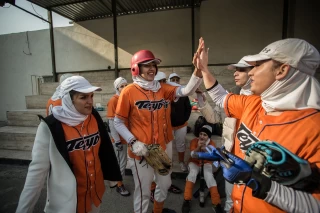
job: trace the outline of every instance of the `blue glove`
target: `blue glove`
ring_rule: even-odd
[[[267,192],[271,189],[271,179],[260,173],[254,171],[248,163],[244,160],[230,153],[223,149],[221,151],[225,156],[226,160],[220,160],[220,164],[222,168],[224,177],[228,182],[232,183],[245,184],[251,188],[253,196],[258,198],[263,199],[267,196]]]
[[[219,161],[223,171],[223,175],[226,180],[231,183],[247,183],[250,179],[252,173],[252,169],[248,163],[240,158],[228,152],[224,152],[225,155],[228,160],[228,163],[223,160]]]
[[[219,150],[212,146],[213,145],[208,145],[206,148],[206,150],[209,152],[194,152],[194,156],[192,157],[204,160],[215,161],[220,161],[221,157],[222,158],[220,154],[219,155]]]

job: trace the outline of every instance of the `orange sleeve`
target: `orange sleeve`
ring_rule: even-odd
[[[190,152],[196,149],[198,145],[198,138],[194,138],[190,143]]]
[[[118,99],[117,97],[113,96],[109,101],[107,105],[107,118],[112,119],[115,117],[115,113],[117,105]]]
[[[129,91],[130,86],[128,86],[124,88],[119,97],[115,112],[115,115],[119,118],[125,120],[127,120],[129,117],[131,107],[130,100],[131,102],[130,93],[130,89]],[[131,95],[134,97],[134,94]]]
[[[250,95],[251,96],[241,95],[237,95],[230,93],[226,96],[224,104],[225,115],[226,113],[227,117],[232,117],[238,119],[240,119],[242,115],[242,114],[248,106],[250,103],[250,107],[255,106],[261,103],[261,99],[260,96]],[[252,103],[252,102],[256,102],[257,103]]]

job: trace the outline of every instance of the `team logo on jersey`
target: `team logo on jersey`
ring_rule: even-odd
[[[100,137],[99,132],[96,132],[96,133],[83,137],[85,138],[80,137],[72,140],[67,141],[67,148],[68,152],[72,152],[78,150],[86,150],[98,144]]]
[[[254,136],[249,128],[244,125],[246,124],[241,123],[237,133],[237,135],[236,135],[240,142],[240,149],[246,151],[251,145],[259,140],[258,138]]]
[[[168,108],[168,106],[170,102],[171,101],[167,101],[163,99],[162,99],[158,101],[148,101],[144,100],[142,101],[138,101],[134,104],[139,108],[137,109],[146,109],[150,111],[153,111],[161,109],[162,107],[167,108]]]

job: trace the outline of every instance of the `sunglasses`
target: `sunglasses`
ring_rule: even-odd
[[[235,73],[236,71],[241,72],[245,72],[249,71],[254,67],[252,66],[250,67],[246,67],[240,68],[242,67],[236,67],[235,69]]]

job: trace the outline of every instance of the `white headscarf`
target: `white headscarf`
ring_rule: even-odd
[[[318,81],[314,77],[295,69],[296,68],[291,68],[287,76],[283,79],[279,81],[275,81],[270,87],[261,94],[262,104],[263,108],[268,112],[288,110],[300,110],[305,109],[312,108],[320,110],[320,85]]]
[[[139,75],[137,76],[132,76],[132,78],[135,84],[139,85],[141,87],[146,90],[151,90],[153,92],[157,92],[161,87],[160,83],[159,82],[155,80],[151,81],[148,81],[143,78]]]
[[[118,77],[114,82],[114,87],[117,95],[120,95],[119,88],[121,85],[126,84],[127,84],[127,83],[126,79],[122,77]]]
[[[72,90],[83,93],[89,93],[95,91],[101,91],[101,88],[93,86],[83,77],[81,76],[73,76],[68,78],[59,85],[56,92],[57,92],[57,97],[62,100],[62,106],[55,106],[52,111],[53,116],[58,120],[70,126],[76,126],[86,120],[88,116],[82,114],[78,112],[72,102],[69,92]]]
[[[246,83],[241,89],[240,91],[240,95],[245,95],[249,96],[247,95],[252,95],[251,86],[251,82],[252,82],[251,78],[249,78]]]
[[[59,94],[60,84],[66,79],[74,75],[71,75],[73,74],[67,73],[62,75],[61,76],[59,82],[59,86],[57,87],[55,92],[54,93],[51,98],[54,102],[55,101],[59,99]]]
[[[246,62],[255,64],[256,61],[271,59],[283,63],[290,65],[291,67],[286,77],[281,80],[277,80],[266,90],[261,94],[262,104],[263,108],[268,112],[288,110],[299,110],[311,108],[320,110],[320,83],[313,77],[320,63],[320,55],[316,48],[304,40],[294,38],[290,38],[277,41],[270,44],[266,47],[258,54],[244,57]]]

